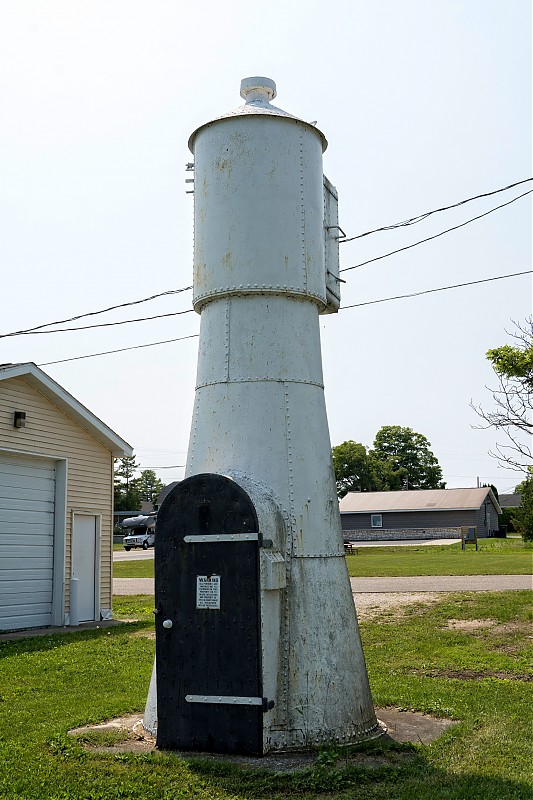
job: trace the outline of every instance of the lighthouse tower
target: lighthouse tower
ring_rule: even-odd
[[[196,393],[185,479],[167,496],[158,515],[156,557],[156,663],[144,720],[161,747],[226,752],[256,752],[300,748],[327,742],[352,743],[381,734],[374,712],[345,559],[324,396],[318,316],[339,308],[337,195],[322,171],[322,154],[328,144],[319,129],[272,105],[277,89],[269,78],[255,77],[242,80],[243,107],[198,127],[188,142],[194,157],[194,308],[201,316]]]

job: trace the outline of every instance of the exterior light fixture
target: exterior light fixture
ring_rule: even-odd
[[[26,412],[18,411],[14,411],[14,418],[13,423],[14,427],[19,429],[25,427],[26,423]]]

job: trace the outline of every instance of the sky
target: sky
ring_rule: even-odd
[[[192,159],[186,141],[199,125],[241,105],[240,79],[261,74],[277,82],[276,105],[303,119],[316,121],[329,142],[323,169],[339,192],[340,225],[350,237],[531,178],[531,3],[527,0],[390,0],[289,3],[195,2],[132,0],[48,1],[4,0],[0,5],[0,213],[1,333],[10,333],[192,285],[193,205],[184,164]],[[471,402],[491,409],[495,376],[485,356],[487,349],[512,342],[513,327],[531,315],[531,273],[450,290],[351,308],[320,318],[326,400],[332,445],[351,438],[369,447],[382,425],[408,426],[428,439],[450,489],[491,482],[502,492],[512,491],[522,475],[502,468],[488,453],[505,440],[492,430],[480,430]],[[165,483],[183,478],[194,396],[199,318],[193,313],[89,330],[0,338],[0,363],[33,361],[131,445],[142,469],[153,468]],[[531,270],[531,195],[434,240],[355,269],[346,269],[456,226],[533,188],[530,183],[435,215],[416,225],[378,233],[340,245],[344,306]],[[94,324],[191,310],[191,291],[185,291],[69,324]],[[181,341],[84,359],[77,357],[177,338]]]

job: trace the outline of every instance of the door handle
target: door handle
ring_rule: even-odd
[[[170,629],[173,627],[173,623],[172,620],[168,619],[165,619],[162,624],[165,629]]]

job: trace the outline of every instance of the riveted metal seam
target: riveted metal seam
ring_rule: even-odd
[[[340,558],[345,556],[344,551],[337,550],[335,551],[322,552],[314,553],[293,553],[292,557],[297,559],[320,558]]]
[[[229,382],[230,374],[230,318],[231,310],[230,306],[231,302],[231,299],[228,299],[226,304],[225,323],[225,363],[226,383]]]
[[[306,258],[306,239],[305,216],[305,193],[303,161],[303,132],[300,130],[299,139],[300,184],[301,225],[302,251],[302,261],[304,284],[307,292],[308,280]]]
[[[208,291],[200,295],[193,295],[193,307],[195,311],[199,312],[206,304],[209,299],[221,298],[230,295],[250,295],[254,294],[258,295],[290,297],[296,297],[308,300],[310,299],[314,301],[322,308],[326,306],[326,299],[324,295],[309,291],[305,288],[297,287],[279,287],[275,286],[271,287],[257,287],[257,285],[241,285],[237,287],[235,286],[222,287]]]
[[[321,389],[325,389],[323,383],[309,380],[299,379],[289,379],[291,380],[268,377],[253,376],[247,377],[228,378],[225,380],[210,381],[196,385],[195,389],[204,388],[210,386],[234,384],[235,383],[241,383],[262,382],[279,383],[284,385],[289,384],[301,384],[313,386]]]
[[[288,522],[286,534],[287,585],[291,586],[292,561],[294,534],[296,523],[294,513],[294,497],[292,471],[292,451],[289,394],[285,387],[284,396],[288,478],[289,499]],[[284,606],[284,626],[283,649],[284,692],[287,712],[286,718],[288,723],[289,694],[287,689],[290,684],[290,616],[289,599],[286,595]]]
[[[197,433],[198,417],[198,405],[197,398],[195,398],[193,411],[193,415],[191,429],[190,439],[185,472],[185,478],[188,474],[189,462],[189,454],[194,453],[195,449]]]

